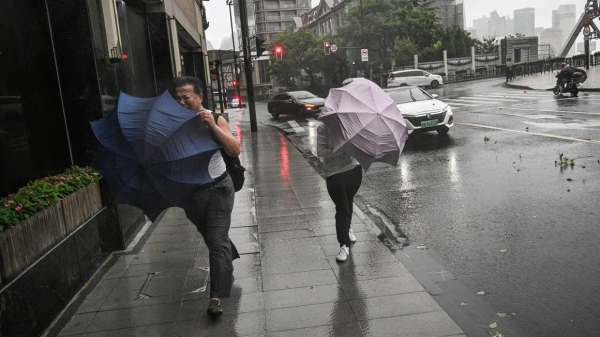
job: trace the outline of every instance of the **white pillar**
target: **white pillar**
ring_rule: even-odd
[[[471,50],[472,64],[471,69],[474,73],[476,70],[475,49],[474,45],[473,47],[472,45]]]
[[[444,50],[443,52],[444,70],[445,76],[447,80],[448,73],[448,69],[447,54],[447,50]]]
[[[418,55],[414,55],[414,69],[418,69]]]
[[[498,55],[499,59],[498,60],[498,64],[502,64],[502,46],[501,42],[498,46]]]

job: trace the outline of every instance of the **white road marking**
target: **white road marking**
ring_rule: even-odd
[[[491,94],[485,95],[474,95],[477,97],[482,97],[480,96],[487,97],[495,97],[502,98],[517,99],[521,99],[538,100],[542,98],[544,98],[544,96],[528,96],[524,94],[522,95],[510,94],[512,95],[507,94],[495,93]]]
[[[468,126],[504,131],[533,135],[552,138],[564,140],[567,140],[587,143],[600,145],[600,140],[583,139],[579,138],[570,137],[555,135],[544,133],[530,132],[526,131],[509,129],[503,128],[484,125],[478,124],[458,122],[453,122],[456,124]]]
[[[477,107],[480,105],[475,105],[462,103],[458,103],[450,102],[449,104],[452,106],[460,106],[473,107]]]
[[[465,98],[466,99],[478,100],[482,101],[501,102],[518,102],[521,100],[515,99],[507,99],[503,98],[501,99],[494,96],[485,96],[481,95],[483,96],[473,97],[459,97],[459,99]]]
[[[296,133],[306,132],[306,130],[302,127],[295,121],[288,121],[288,123],[291,127]]]
[[[600,113],[592,112],[583,112],[575,111],[555,110],[546,109],[526,108],[522,108],[506,107],[502,107],[499,109],[514,110],[535,111],[540,112],[544,112],[565,113],[575,114],[592,115],[600,115]]]

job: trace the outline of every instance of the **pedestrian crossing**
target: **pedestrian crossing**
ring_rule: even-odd
[[[518,103],[524,103],[543,100],[554,99],[552,92],[529,92],[525,90],[512,90],[514,91],[494,92],[483,94],[459,96],[446,98],[442,97],[438,98],[443,102],[448,104],[452,107],[463,108],[473,108],[488,107],[496,105],[502,105]]]

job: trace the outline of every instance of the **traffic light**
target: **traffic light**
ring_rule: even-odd
[[[283,48],[280,46],[275,46],[275,51],[276,59],[277,61],[281,61],[282,59]]]
[[[263,45],[265,41],[265,39],[260,38],[257,36],[255,36],[256,54],[257,57],[260,57],[265,51],[265,49]]]
[[[234,87],[238,87],[239,85],[239,81],[236,79],[235,78],[232,82],[232,86]]]
[[[329,41],[325,41],[327,42],[324,42],[324,51],[325,55],[330,55],[331,47],[331,45]]]

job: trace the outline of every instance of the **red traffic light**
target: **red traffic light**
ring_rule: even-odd
[[[281,53],[282,52],[282,48],[279,46],[278,45],[275,49],[276,54],[277,53]]]
[[[239,84],[240,83],[236,80],[233,80],[232,85],[235,87],[237,87]]]
[[[330,42],[325,42],[325,48],[329,48],[330,46]]]

